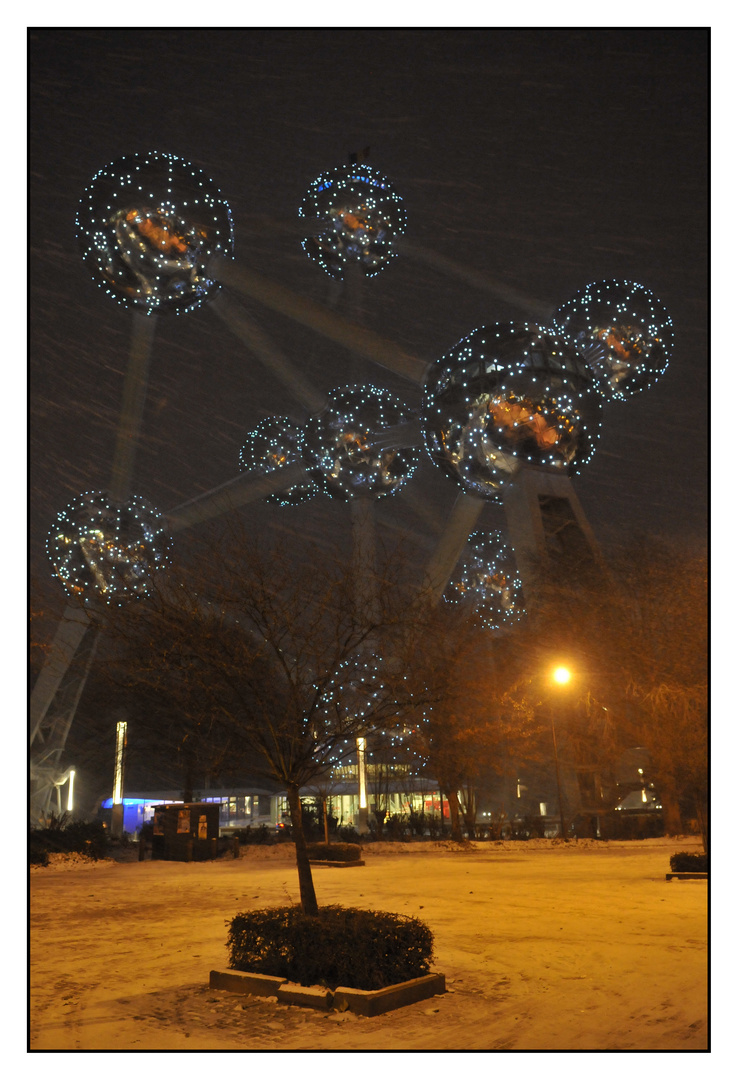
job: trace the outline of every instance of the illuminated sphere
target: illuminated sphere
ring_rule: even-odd
[[[428,719],[418,715],[419,710],[412,709],[412,728],[407,722],[398,725],[396,719],[401,708],[393,692],[394,688],[386,676],[387,666],[381,655],[364,649],[343,661],[322,695],[320,707],[313,716],[314,736],[319,742],[322,734],[330,735],[350,717],[354,724],[365,724],[368,736],[365,749],[368,762],[377,761],[379,756],[372,750],[381,742],[384,767],[418,757],[418,747],[413,737]],[[334,766],[356,758],[357,743],[355,737],[331,747],[331,759]],[[391,714],[395,720],[389,733],[377,726],[381,722],[380,715],[387,717]],[[413,696],[407,683],[401,692],[405,709]]]
[[[633,394],[651,387],[665,371],[672,353],[674,336],[672,321],[663,304],[644,286],[631,282],[605,280],[590,284],[556,310],[552,324],[555,331],[570,340],[581,353],[597,377],[600,391],[609,400],[625,400]]]
[[[512,552],[504,542],[499,532],[476,531],[469,537],[465,551],[444,595],[447,601],[455,603],[469,602],[486,625],[491,629],[496,629],[516,621],[524,615],[522,583]]]
[[[381,446],[382,430],[411,422],[413,415],[387,391],[371,386],[355,386],[336,389],[329,393],[327,406],[318,416],[309,419],[305,427],[304,458],[306,466],[322,490],[333,497],[345,500],[354,497],[367,496],[380,497],[397,492],[413,474],[419,462],[420,452],[416,447],[399,449]]]
[[[134,495],[123,507],[112,504],[105,492],[88,492],[79,496],[59,513],[47,539],[47,550],[56,576],[71,595],[87,601],[100,599],[113,606],[148,592],[151,574],[167,565],[170,560],[171,540],[163,531],[163,519],[159,512],[142,498]]]
[[[365,276],[370,277],[380,272],[396,254],[393,245],[397,237],[406,231],[406,214],[402,200],[385,177],[369,166],[364,164],[340,167],[321,174],[311,185],[298,211],[300,217],[327,223],[319,234],[303,239],[302,246],[308,256],[316,261],[331,277],[342,279],[347,262],[358,263]]]
[[[389,692],[384,673],[385,665],[381,655],[363,650],[344,660],[327,686],[322,696],[320,714],[327,728],[350,716],[353,720],[362,720],[387,699]]]
[[[246,435],[246,441],[240,452],[240,465],[243,470],[267,474],[290,465],[303,463],[303,431],[288,417],[274,417],[261,421],[254,430]],[[287,506],[303,503],[318,493],[318,487],[312,479],[307,478],[304,483],[295,484],[279,492],[267,496],[265,501]]]
[[[208,276],[207,264],[215,254],[231,256],[233,249],[233,228],[230,210],[217,187],[199,168],[170,153],[152,152],[122,157],[99,171],[86,189],[78,207],[76,223],[85,261],[95,282],[118,303],[151,314],[162,311],[187,312],[196,309],[220,287]]]
[[[523,323],[499,323],[476,329],[430,367],[424,387],[421,423],[425,444],[431,459],[469,494],[496,501],[524,463],[572,475],[591,459],[599,433],[602,403],[589,368],[570,343],[536,326]]]

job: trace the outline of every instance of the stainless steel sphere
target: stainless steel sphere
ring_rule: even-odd
[[[240,453],[240,466],[245,471],[271,473],[287,466],[303,462],[304,435],[301,429],[287,416],[264,419],[253,431],[248,433]],[[319,492],[315,481],[307,477],[305,482],[293,485],[266,497],[265,501],[285,506],[301,504]]]
[[[371,277],[380,272],[396,254],[393,245],[398,236],[406,231],[406,213],[402,200],[385,177],[369,166],[363,164],[340,167],[321,174],[311,185],[298,211],[300,217],[326,224],[318,233],[303,239],[302,246],[308,256],[315,261],[333,278],[343,279],[346,264],[352,262],[358,264],[365,276]]]
[[[133,496],[125,506],[112,505],[105,492],[87,492],[78,497],[59,513],[47,539],[47,550],[56,576],[71,595],[87,601],[100,599],[113,606],[148,592],[152,573],[166,566],[170,560],[171,541],[163,529],[162,515],[142,497]]]
[[[119,303],[150,314],[161,311],[190,312],[205,302],[220,286],[208,276],[208,261],[216,254],[231,256],[233,249],[233,229],[230,210],[217,187],[199,168],[172,154],[153,152],[124,157],[99,170],[85,191],[78,208],[76,224],[85,262],[97,284]]]
[[[505,484],[510,482],[524,463],[573,475],[592,458],[600,431],[601,399],[595,389],[593,375],[569,341],[528,323],[499,323],[476,329],[431,366],[425,381],[421,422],[426,447],[431,459],[469,494],[497,501]]]
[[[485,624],[491,629],[497,629],[515,622],[525,614],[523,603],[522,582],[512,551],[504,542],[499,532],[485,532],[480,530],[471,534],[459,564],[453,575],[444,595],[446,601],[456,603],[470,603]]]
[[[398,448],[395,441],[393,445],[383,445],[383,433],[413,420],[412,413],[389,392],[372,386],[353,386],[333,390],[329,393],[327,406],[319,415],[308,420],[304,436],[304,460],[311,475],[324,492],[339,499],[367,496],[379,497],[397,492],[415,472],[421,452],[418,447]]]
[[[666,370],[672,353],[674,340],[672,320],[661,301],[642,285],[628,281],[604,280],[590,284],[557,309],[552,321],[554,331],[569,340],[582,354],[597,378],[600,391],[608,400],[623,400],[652,386]]]

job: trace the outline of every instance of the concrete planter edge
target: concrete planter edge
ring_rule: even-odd
[[[317,987],[305,987],[280,978],[248,972],[211,970],[209,984],[211,989],[217,989],[239,994],[276,998],[280,1003],[308,1007],[325,1011],[348,1011],[365,1016],[375,1016],[446,992],[444,974],[433,973],[377,990],[367,991],[346,987],[339,987],[334,991]]]

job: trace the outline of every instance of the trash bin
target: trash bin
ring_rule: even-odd
[[[219,805],[215,803],[177,803],[157,805],[154,814],[152,846],[152,858],[176,861],[197,861],[216,859],[219,833]]]

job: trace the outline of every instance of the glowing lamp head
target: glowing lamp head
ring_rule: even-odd
[[[554,682],[559,685],[563,686],[568,684],[571,679],[571,672],[566,666],[558,666],[553,670],[552,677]]]

